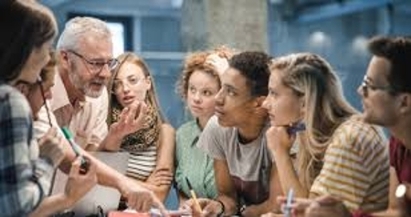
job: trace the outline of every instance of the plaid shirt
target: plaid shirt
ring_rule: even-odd
[[[0,216],[27,216],[30,212],[36,208],[43,198],[49,192],[53,170],[53,166],[42,159],[38,158],[38,146],[36,142],[33,138],[33,132],[31,110],[27,101],[23,95],[17,90],[10,86],[5,84],[0,84]]]

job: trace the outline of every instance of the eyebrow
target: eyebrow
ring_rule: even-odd
[[[235,91],[238,91],[238,89],[232,85],[228,84],[223,84],[223,86],[229,89],[231,89]]]

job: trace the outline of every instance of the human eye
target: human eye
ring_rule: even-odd
[[[130,77],[127,79],[130,84],[137,84],[139,81],[139,79],[135,77]]]
[[[196,88],[192,86],[189,86],[189,92],[191,93],[195,93],[196,92]]]
[[[277,94],[274,90],[270,89],[269,89],[268,93],[270,97],[271,96],[273,97],[277,96]]]
[[[100,68],[104,66],[105,64],[105,62],[97,61],[88,61],[88,62],[92,67],[96,68]]]
[[[235,96],[236,94],[236,93],[232,88],[228,88],[227,91],[228,95],[231,96]]]
[[[209,90],[204,90],[203,93],[204,96],[209,96],[213,95],[213,92]]]

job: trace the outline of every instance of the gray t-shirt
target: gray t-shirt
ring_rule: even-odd
[[[213,116],[208,122],[199,139],[197,146],[206,152],[210,157],[221,160],[226,160],[231,178],[235,186],[240,205],[241,204],[245,204],[247,205],[263,203],[269,196],[269,187],[272,162],[271,156],[266,144],[265,133],[269,126],[264,127],[257,139],[246,144],[241,144],[239,140],[238,129],[231,127],[228,128],[220,126],[216,116]]]

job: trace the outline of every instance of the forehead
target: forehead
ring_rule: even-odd
[[[242,75],[240,71],[234,68],[232,68],[230,67],[226,72],[221,75],[221,82],[223,86],[229,86],[234,88],[239,91],[249,92],[250,91],[250,87],[248,86],[246,77]]]
[[[373,56],[370,62],[367,70],[366,75],[368,77],[374,81],[381,82],[388,82],[387,79],[388,76],[390,72],[391,67],[391,63],[386,59],[381,57],[375,56]]]
[[[195,70],[191,75],[189,79],[190,84],[191,83],[194,82],[211,83],[218,83],[218,78],[204,71],[200,70]]]
[[[146,77],[142,68],[136,64],[128,62],[125,62],[121,67],[118,73],[116,78],[119,79],[124,79],[130,76],[135,76],[140,78],[141,77]]]
[[[278,86],[282,85],[282,81],[283,75],[279,69],[273,69],[275,70],[271,70],[270,75],[269,81],[269,85],[270,87],[277,86]]]
[[[109,59],[113,57],[112,50],[112,45],[111,38],[103,38],[100,36],[93,34],[79,38],[80,50],[81,53],[89,58],[98,59]]]

